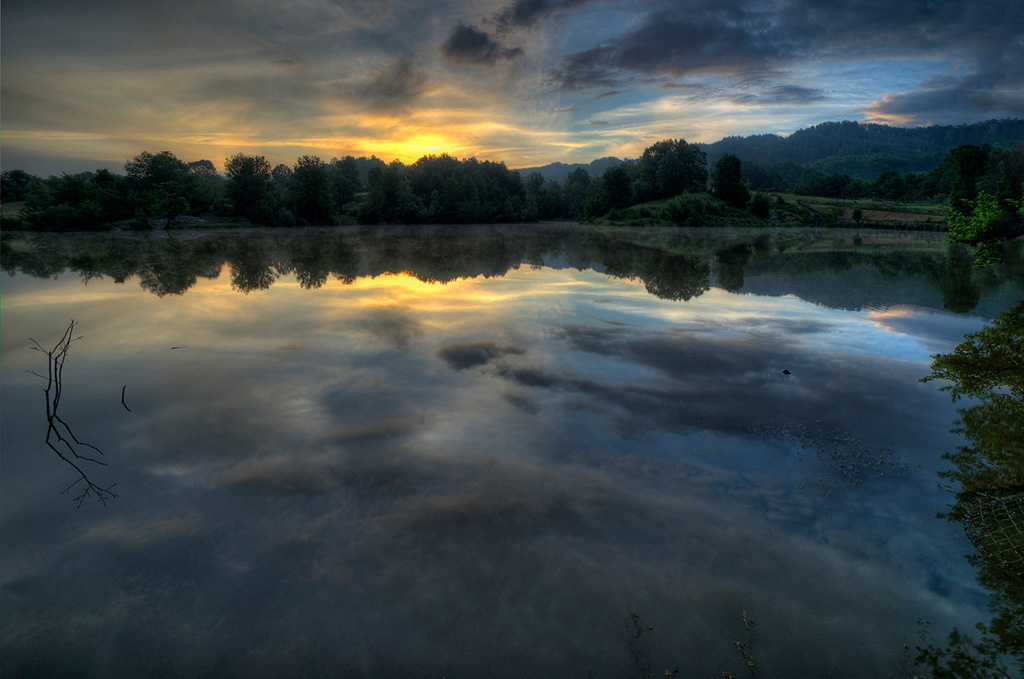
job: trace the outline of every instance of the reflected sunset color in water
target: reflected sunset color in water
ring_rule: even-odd
[[[714,249],[660,254],[627,243],[525,238],[510,230],[429,247],[413,236],[295,235],[285,242],[249,240],[261,264],[239,260],[233,235],[164,247],[144,242],[120,283],[98,256],[38,278],[41,263],[5,246],[2,295],[3,589],[2,661],[5,674],[228,676],[623,677],[675,667],[687,678],[746,672],[733,640],[748,641],[765,677],[905,675],[922,618],[941,632],[985,619],[988,596],[962,557],[971,547],[959,526],[935,518],[952,500],[936,479],[941,453],[956,449],[955,408],[933,383],[921,383],[934,353],[947,352],[1024,294],[1018,280],[979,281],[979,305],[970,314],[943,310],[943,250],[918,253],[913,270],[891,272],[895,250],[837,266],[750,241],[750,259],[721,288]],[[117,483],[119,498],[78,508],[59,492],[75,478],[44,445],[43,383],[26,372],[45,364],[27,338],[50,346],[73,318],[82,336],[68,352],[61,414],[80,438],[101,448],[108,466],[87,468],[98,483]],[[185,289],[170,289],[162,261],[172,256],[198,267]],[[347,254],[300,266],[294,252],[339,252]],[[114,251],[109,245],[76,245],[81,254]],[[749,641],[743,615],[757,622]]]

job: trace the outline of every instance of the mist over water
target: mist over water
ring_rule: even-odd
[[[745,251],[739,259],[698,233],[659,249],[607,234],[491,228],[336,232],[217,234],[184,239],[5,240],[0,294],[2,358],[2,666],[4,676],[176,676],[631,677],[678,667],[683,677],[745,676],[735,640],[747,645],[763,677],[905,675],[921,618],[941,633],[985,619],[988,596],[962,555],[972,550],[960,526],[934,518],[953,500],[937,482],[942,453],[956,449],[955,407],[926,376],[933,354],[947,352],[1024,295],[1019,279],[963,279],[950,275],[942,247],[805,250],[742,234],[727,246]],[[45,445],[44,382],[25,371],[45,369],[45,355],[30,350],[29,337],[51,347],[73,318],[82,337],[69,348],[60,408],[78,438],[101,448],[107,467],[87,466],[91,480],[116,485],[117,499],[76,505],[60,493],[76,476]]]

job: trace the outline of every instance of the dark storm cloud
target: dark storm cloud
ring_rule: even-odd
[[[996,52],[988,51],[979,56],[974,70],[959,78],[948,77],[936,78],[924,83],[918,90],[889,96],[874,103],[867,112],[883,119],[913,122],[955,123],[980,113],[989,117],[1008,117],[1024,115],[1024,41],[1019,40],[1006,43],[997,43],[1001,48]]]
[[[732,23],[725,15],[718,13],[682,12],[678,15],[669,9],[650,14],[635,30],[587,50],[569,56],[561,77],[564,88],[571,89],[602,86],[615,81],[615,74],[622,71],[662,75],[679,76],[693,73],[736,72],[754,68],[761,69],[765,64],[778,58],[781,47],[767,40],[755,38],[756,25]]]
[[[568,64],[555,78],[559,89],[567,91],[584,90],[601,87],[616,88],[628,84],[625,77],[617,75],[613,69],[605,66],[595,59],[590,58],[589,54],[569,56]]]
[[[992,117],[1017,116],[1024,115],[1024,42],[1019,35],[1024,22],[1024,6],[1019,3],[979,3],[965,9],[956,31],[943,37],[961,63],[956,75],[934,78],[921,84],[917,90],[893,95],[875,103],[868,112],[881,116],[914,121],[956,122],[979,112]]]
[[[402,58],[384,66],[376,71],[360,92],[371,106],[381,109],[404,107],[420,96],[426,88],[428,81],[428,76],[413,65],[409,59]]]
[[[968,73],[957,86],[903,93],[875,105],[879,114],[913,115],[944,106],[975,112],[1024,113],[1020,91],[1024,89],[1023,46],[1018,35],[1024,20],[1024,5],[993,0],[979,2],[907,3],[872,2],[840,3],[803,0],[771,4],[742,3],[735,0],[731,3],[691,2],[662,2],[631,30],[592,47],[567,56],[557,80],[560,88],[570,90],[607,86],[637,75],[671,78],[696,74],[726,75],[744,79],[753,74],[768,78],[755,94],[762,103],[792,104],[820,101],[825,95],[818,88],[769,84],[783,71],[819,60],[940,59],[954,57]]]
[[[981,116],[995,118],[1024,116],[1024,96],[1006,92],[980,91],[962,84],[952,87],[937,89],[926,89],[887,96],[868,107],[865,112],[875,119],[900,123],[911,123],[954,124]],[[1024,79],[1020,84],[1024,88]]]
[[[493,66],[499,59],[514,59],[522,55],[522,48],[508,48],[500,44],[484,31],[461,23],[454,27],[440,49],[440,53],[450,62],[463,65],[472,65]]]
[[[539,21],[559,12],[575,9],[593,4],[598,0],[516,0],[503,8],[494,16],[493,21],[500,26],[510,27],[514,26],[519,27],[533,26]]]

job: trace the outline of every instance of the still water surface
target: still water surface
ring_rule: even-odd
[[[933,243],[871,249],[829,246],[829,235],[808,248],[741,235],[725,246],[700,235],[671,254],[606,237],[539,226],[531,229],[400,230],[238,234],[5,241],[2,287],[2,663],[4,676],[199,676],[626,677],[678,667],[682,677],[745,676],[741,642],[763,677],[904,677],[924,619],[938,635],[987,619],[988,596],[962,555],[972,551],[960,525],[935,518],[952,501],[935,476],[961,441],[951,430],[957,411],[935,383],[921,383],[934,353],[946,352],[1024,296],[1020,283],[973,279]],[[80,439],[102,449],[107,467],[86,466],[91,479],[119,494],[104,506],[87,498],[80,508],[61,492],[76,475],[45,447],[45,382],[25,371],[46,369],[46,355],[31,350],[30,337],[51,348],[72,319],[79,322],[63,375],[61,415]]]

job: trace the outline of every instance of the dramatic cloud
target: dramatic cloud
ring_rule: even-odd
[[[517,27],[532,26],[539,21],[559,12],[579,8],[597,2],[598,0],[516,0],[500,10],[494,17],[493,22],[505,27],[513,26]]]
[[[758,92],[727,96],[738,103],[784,104],[821,102],[828,98],[822,88],[771,83],[778,74],[800,68],[813,60],[848,59],[854,61],[915,57],[936,60],[955,53],[971,71],[958,85],[890,95],[868,108],[873,117],[918,123],[929,109],[940,117],[961,120],[967,115],[1024,115],[1024,72],[1021,66],[1024,47],[1019,38],[1019,27],[1024,24],[1024,9],[997,0],[975,3],[943,2],[924,11],[912,4],[862,3],[853,7],[806,0],[770,5],[747,3],[668,3],[648,14],[635,28],[588,49],[567,56],[558,78],[563,89],[603,87],[626,80],[629,73],[673,78],[698,75],[745,79],[755,73],[765,82]]]
[[[1019,38],[1024,6],[1002,0],[837,3],[820,0],[644,0],[493,0],[486,2],[419,3],[408,0],[341,2],[302,0],[286,5],[235,1],[203,3],[29,2],[14,0],[3,5],[3,165],[42,173],[119,167],[142,149],[167,149],[186,159],[222,158],[242,150],[260,151],[273,162],[293,163],[299,155],[368,155],[412,161],[430,152],[503,161],[513,167],[592,160],[604,156],[635,157],[655,140],[669,137],[708,142],[733,134],[787,133],[822,121],[853,118],[902,124],[959,123],[1024,115],[1024,47]]]
[[[374,108],[383,109],[406,106],[423,93],[428,79],[424,73],[418,70],[406,59],[399,60],[378,70],[364,87],[362,93]]]
[[[500,59],[514,59],[523,53],[520,48],[505,48],[483,31],[460,23],[452,31],[440,48],[441,54],[447,59],[455,64],[492,66]]]

